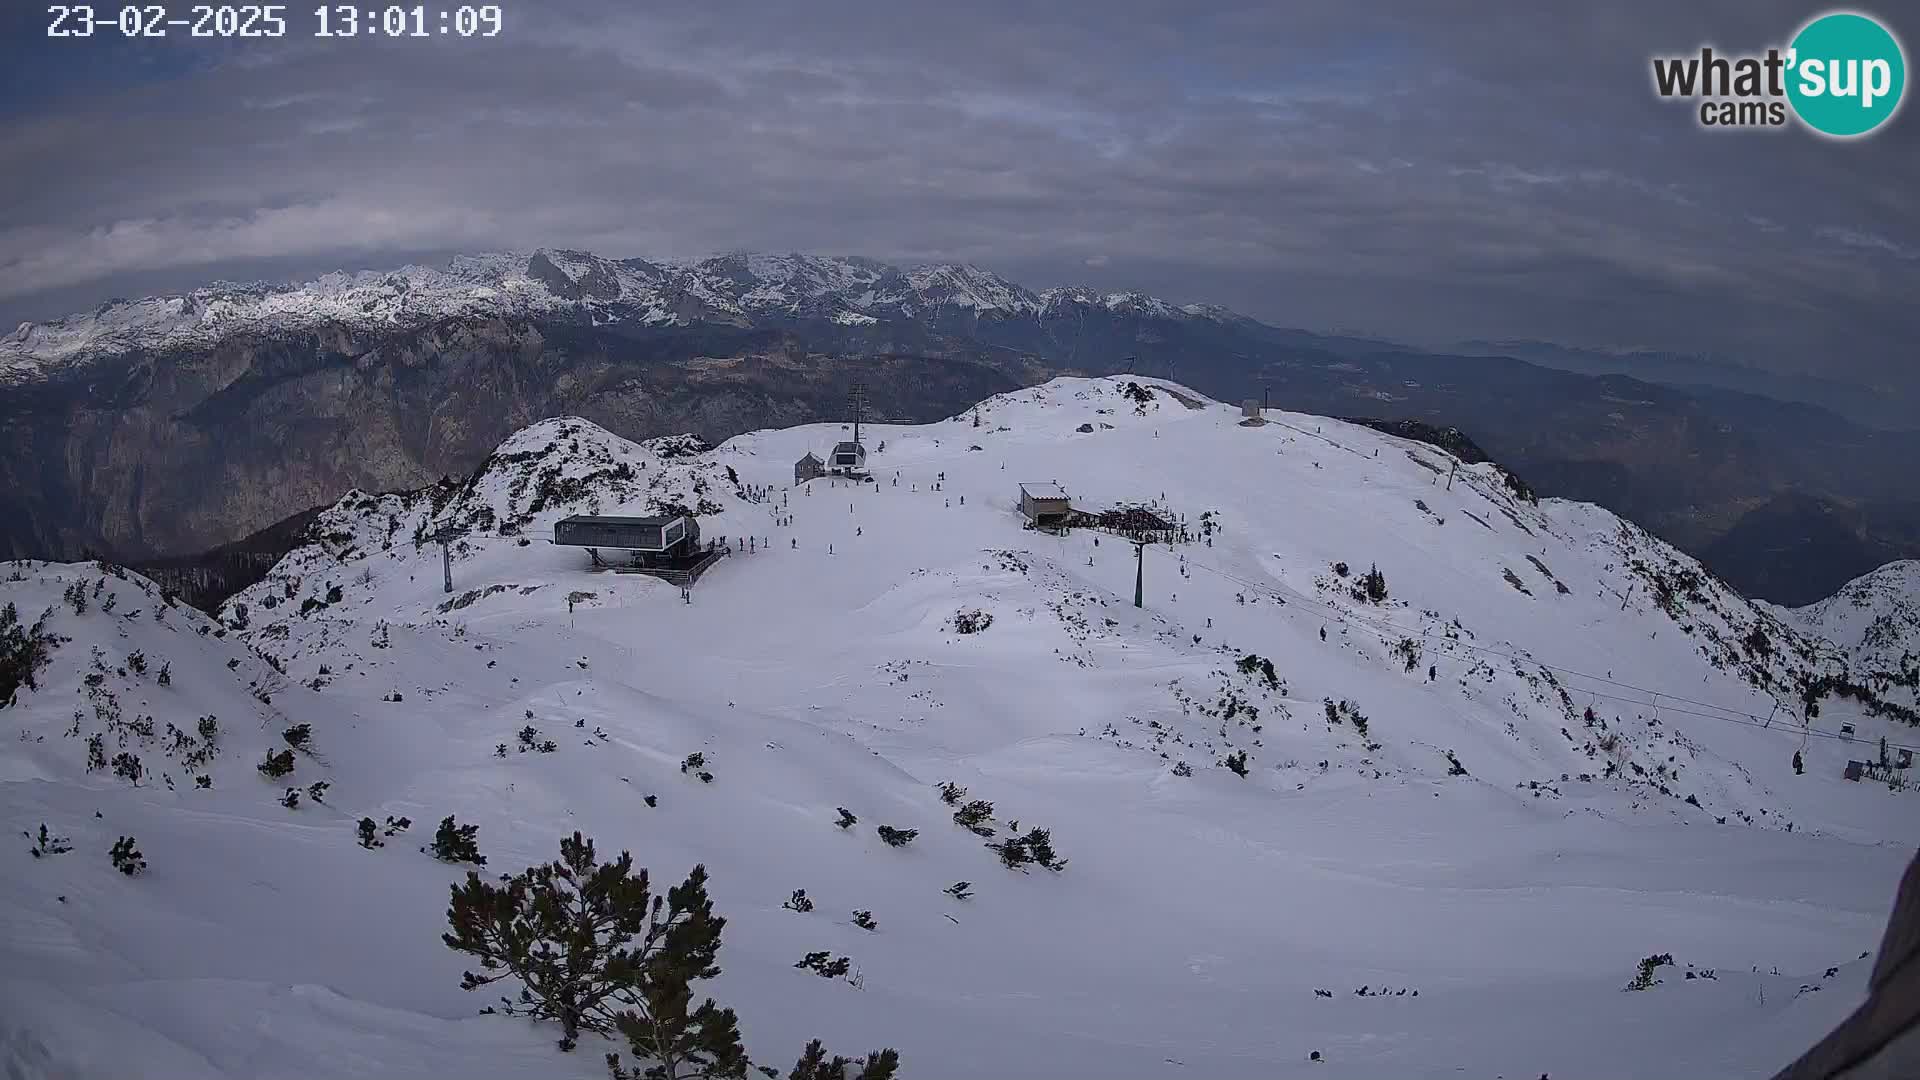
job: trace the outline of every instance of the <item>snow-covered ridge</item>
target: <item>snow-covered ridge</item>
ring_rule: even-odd
[[[691,262],[617,260],[577,251],[547,250],[457,257],[443,267],[411,265],[394,270],[333,273],[302,283],[216,283],[179,295],[109,301],[98,308],[47,323],[24,323],[0,341],[0,379],[21,380],[73,362],[134,351],[208,344],[236,333],[271,331],[299,332],[330,325],[354,330],[409,329],[456,315],[569,315],[598,323],[625,322],[652,325],[747,320],[759,315],[824,318],[848,325],[931,317],[945,311],[994,318],[1037,318],[1083,306],[1150,318],[1223,320],[1236,317],[1215,306],[1178,306],[1140,293],[1063,288],[1035,292],[971,265],[941,264],[902,269],[865,258],[735,253]]]
[[[1781,616],[1734,595],[1664,543],[1592,505],[1523,498],[1494,469],[1367,428],[1272,409],[1257,419],[1160,379],[1054,379],[933,424],[868,427],[874,483],[793,479],[793,461],[846,437],[838,423],[753,432],[712,448],[685,436],[630,442],[575,416],[542,420],[506,439],[469,480],[338,501],[270,575],[209,618],[168,603],[149,582],[96,564],[0,566],[0,675],[37,639],[48,647],[0,715],[0,819],[20,836],[0,848],[0,1062],[27,1076],[336,1077],[605,1076],[599,1035],[567,1056],[551,1026],[478,1010],[497,998],[460,989],[468,959],[443,945],[449,890],[469,871],[424,849],[446,814],[476,829],[489,876],[544,861],[576,830],[670,883],[700,863],[727,924],[719,977],[697,987],[733,1009],[755,1060],[784,1065],[808,1037],[850,1050],[893,1045],[919,1080],[978,1077],[1766,1076],[1806,1048],[1861,998],[1887,902],[1920,827],[1915,794],[1843,777],[1864,747],[1812,736],[1790,713],[1751,723],[1829,657]],[[584,551],[547,543],[556,516],[670,509],[698,512],[703,535],[732,545],[689,595],[651,577],[595,571]],[[1015,500],[1020,481],[1057,481],[1085,511],[1148,503],[1189,535],[1144,550],[1088,527],[1061,536],[1025,528]],[[1070,866],[1011,868],[956,816],[961,798],[987,803],[994,835],[1045,827]],[[1916,731],[1834,698],[1816,722],[1904,745]],[[108,856],[121,837],[136,839],[148,868],[129,875]],[[1649,953],[1671,955],[1642,992],[1620,992]],[[819,949],[850,959],[845,979],[802,970]],[[434,533],[455,526],[449,591]]]
[[[1586,617],[1621,623],[1620,614],[1646,616],[1678,638],[1680,659],[1663,645],[1657,666],[1698,664],[1736,678],[1739,717],[1771,719],[1774,701],[1791,701],[1816,673],[1858,672],[1844,643],[1830,646],[1819,627],[1738,595],[1681,552],[1600,507],[1552,499],[1537,505],[1515,495],[1495,464],[1461,466],[1453,514],[1427,490],[1447,471],[1444,451],[1335,421],[1274,412],[1268,423],[1286,430],[1281,438],[1329,455],[1293,494],[1301,507],[1344,498],[1343,519],[1290,538],[1297,547],[1323,547],[1318,558],[1268,553],[1288,563],[1291,575],[1371,638],[1417,636],[1430,659],[1478,640],[1527,685],[1524,696],[1560,721],[1572,719],[1579,683],[1561,687],[1554,672],[1587,656],[1592,642],[1566,643],[1532,652],[1541,598],[1575,596],[1573,579],[1586,573],[1596,605]],[[541,421],[511,436],[466,480],[399,496],[350,495],[321,516],[313,544],[297,549],[261,583],[235,600],[255,603],[278,592],[318,598],[364,560],[416,558],[421,539],[450,526],[465,533],[455,558],[474,557],[499,541],[544,543],[554,521],[567,514],[695,512],[720,536],[765,512],[752,484],[780,474],[804,449],[820,450],[845,434],[834,425],[752,433],[712,448],[690,435],[634,443],[576,416]],[[1226,423],[1238,413],[1191,390],[1159,379],[1062,379],[989,398],[965,415],[924,427],[875,426],[873,437],[933,461],[951,457],[942,440],[965,442],[969,452],[1043,431],[1084,439],[1117,429],[1136,436],[1171,422]],[[1345,563],[1348,551],[1322,534],[1400,514],[1373,490],[1339,493],[1341,488],[1376,483],[1366,474],[1377,467],[1416,493],[1406,514],[1419,531],[1461,521],[1470,527],[1439,532],[1490,574],[1487,596],[1468,599],[1463,582],[1440,579],[1450,597],[1387,616],[1347,596],[1352,584],[1323,568]],[[1586,688],[1614,699],[1644,695],[1609,675]],[[1755,796],[1744,778],[1720,795],[1722,808],[1746,806]],[[440,598],[395,615],[425,618]],[[1128,501],[1109,493],[1092,504]],[[1420,541],[1414,561],[1433,554]]]
[[[1902,701],[1910,707],[1920,704],[1920,637],[1920,560],[1899,560],[1852,580],[1826,600],[1795,609],[1776,609],[1783,620],[1810,635],[1828,640],[1849,659],[1851,670],[1870,679],[1877,690],[1891,700]]]

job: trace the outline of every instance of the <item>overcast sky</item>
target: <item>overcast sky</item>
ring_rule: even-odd
[[[566,245],[617,257],[690,255],[737,249],[863,254],[900,262],[966,259],[1036,287],[1077,281],[1224,304],[1282,326],[1361,331],[1417,341],[1525,336],[1578,344],[1675,348],[1872,384],[1912,386],[1920,327],[1920,112],[1911,106],[1872,139],[1838,144],[1802,131],[1703,132],[1690,105],[1656,100],[1649,81],[1651,54],[1782,45],[1820,5],[1754,0],[1619,0],[1598,4],[1432,0],[1298,4],[1139,0],[644,3],[631,0],[502,0],[506,31],[495,42],[314,40],[311,4],[294,4],[288,40],[235,43],[48,40],[41,5],[8,3],[0,52],[0,321],[53,317],[116,296],[186,288],[215,278],[280,278],[477,251]],[[1895,29],[1920,42],[1920,10],[1883,3]]]

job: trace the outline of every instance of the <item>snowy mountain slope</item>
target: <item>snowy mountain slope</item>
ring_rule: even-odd
[[[1806,738],[1783,717],[1752,725],[1826,657],[1781,618],[1731,594],[1663,544],[1589,505],[1519,501],[1493,470],[1363,428],[1274,411],[1264,426],[1164,382],[1060,379],[934,426],[870,428],[877,485],[825,480],[791,491],[791,462],[845,436],[837,424],[758,432],[709,450],[687,439],[629,443],[577,418],[542,421],[505,442],[472,479],[404,495],[348,496],[206,635],[61,604],[62,588],[101,577],[94,567],[22,566],[6,597],[71,638],[1,719],[30,737],[0,744],[0,805],[8,822],[74,837],[75,851],[43,860],[0,851],[8,921],[0,930],[0,1058],[95,1075],[603,1075],[596,1046],[562,1057],[545,1030],[476,1011],[439,936],[453,868],[415,851],[445,813],[476,823],[491,872],[551,857],[555,838],[577,828],[672,879],[704,861],[728,924],[714,995],[736,1008],[755,1056],[782,1065],[814,1034],[846,1053],[892,1044],[910,1076],[1260,1077],[1298,1073],[1317,1049],[1327,1075],[1737,1076],[1763,1074],[1810,1044],[1853,1004],[1920,815],[1914,796],[1841,780],[1842,744]],[[206,791],[86,773],[82,734],[66,738],[96,644],[170,658],[172,686],[106,673],[103,684],[152,712],[219,714],[235,740]],[[704,576],[691,600],[647,577],[589,573],[585,553],[546,543],[560,515],[697,509],[706,536],[755,539]],[[1061,538],[1020,528],[1017,483],[1057,480],[1085,510],[1154,502],[1194,537],[1144,551],[1144,607],[1132,607],[1133,547],[1087,528]],[[996,825],[1047,826],[1070,864],[1059,874],[1007,872],[937,797],[946,779],[995,804]],[[283,725],[306,720],[314,741],[289,782],[331,781],[326,806],[281,807],[284,786],[252,771]],[[1817,722],[1913,743],[1912,731],[1831,699]],[[409,815],[416,825],[372,852],[353,843],[360,815]],[[864,989],[792,968],[815,948],[852,957]],[[153,865],[136,879],[113,873],[104,849],[131,830]],[[1620,993],[1643,955],[1676,957],[1653,991]],[[448,596],[436,548],[414,540],[459,524]],[[1378,566],[1386,600],[1355,597],[1355,579]],[[921,831],[900,850],[875,838],[879,823]],[[697,750],[716,779],[704,785],[679,768]],[[779,906],[798,887],[820,905],[805,915]],[[846,921],[854,907],[873,910],[876,932]]]
[[[1086,306],[1161,319],[1227,321],[1240,318],[1215,307],[1181,308],[1142,294],[1070,288],[1033,292],[974,266],[941,264],[902,270],[865,258],[798,255],[735,254],[682,263],[609,259],[583,252],[546,250],[456,257],[443,268],[412,265],[392,271],[335,272],[301,284],[216,284],[181,295],[110,301],[93,310],[46,324],[24,323],[0,341],[0,381],[26,381],[87,360],[141,350],[204,346],[238,333],[296,334],[327,325],[355,330],[414,329],[457,315],[564,316],[595,324],[684,325],[695,322],[730,322],[767,314],[855,323],[931,317],[948,310],[974,317],[1033,318]]]
[[[1871,670],[1890,672],[1913,671],[1920,646],[1920,560],[1895,561],[1852,581],[1828,599],[1801,608],[1779,609],[1781,617],[1809,634],[1825,638],[1849,654],[1859,664]]]
[[[1852,681],[1869,687],[1890,705],[1907,710],[1906,716],[1920,715],[1920,675],[1920,561],[1901,559],[1851,581],[1830,598],[1798,609],[1774,609],[1782,619],[1810,636],[1830,641],[1847,659]]]

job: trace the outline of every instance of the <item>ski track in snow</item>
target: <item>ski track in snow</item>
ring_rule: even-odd
[[[1636,1077],[1765,1075],[1811,1044],[1862,999],[1872,950],[1920,824],[1920,797],[1839,776],[1864,747],[1814,737],[1796,777],[1797,720],[1755,727],[1672,710],[1674,696],[1765,716],[1773,706],[1724,647],[1762,627],[1775,647],[1754,669],[1778,673],[1832,648],[1794,635],[1813,615],[1752,606],[1706,578],[1661,611],[1654,577],[1696,565],[1603,509],[1514,501],[1490,466],[1462,466],[1448,491],[1443,451],[1315,417],[1279,413],[1251,428],[1228,406],[1182,407],[1149,378],[1140,404],[1114,379],[1058,379],[937,425],[869,427],[876,486],[821,479],[792,491],[792,461],[844,437],[838,424],[754,433],[701,452],[676,439],[629,443],[576,418],[544,421],[507,440],[474,481],[432,496],[347,496],[266,580],[229,601],[220,622],[146,594],[147,583],[82,565],[16,564],[0,596],[70,639],[0,720],[0,821],[17,835],[47,823],[74,851],[35,860],[24,837],[0,850],[0,1075],[11,1077],[604,1077],[597,1041],[563,1056],[546,1028],[475,1012],[495,996],[457,988],[465,959],[442,946],[448,886],[465,874],[417,851],[446,813],[475,824],[492,874],[555,858],[557,838],[578,829],[672,884],[701,861],[727,925],[713,996],[735,1008],[754,1056],[783,1069],[815,1035],[841,1054],[897,1046],[906,1077],[1247,1077],[1314,1075]],[[639,576],[588,573],[585,553],[546,542],[566,512],[642,512],[662,502],[701,505],[704,535],[766,539],[718,563],[683,604],[677,588]],[[1145,608],[1133,608],[1134,549],[1119,537],[1024,531],[1014,505],[1021,480],[1058,480],[1082,508],[1151,501],[1213,539],[1145,551]],[[949,816],[933,785],[951,778],[1008,820],[1051,828],[1067,869],[1012,874]],[[222,731],[204,791],[165,743],[211,713]],[[1913,745],[1917,733],[1830,698],[1815,725]],[[281,783],[253,768],[294,722],[312,723],[314,751]],[[1662,691],[1667,709],[1500,656],[1495,650]],[[86,735],[143,758],[140,785],[85,769]],[[477,529],[455,547],[453,596],[441,592],[440,551],[412,540],[449,521]],[[815,948],[852,957],[864,989],[792,968]],[[359,817],[411,816],[413,827],[369,852],[353,840]],[[105,858],[117,836],[136,836],[150,869],[129,879]],[[1622,993],[1643,955],[1676,958],[1652,991]],[[1384,606],[1346,594],[1371,565],[1387,576]],[[1324,715],[1328,697],[1367,716],[1368,738]],[[281,791],[328,780],[324,804],[279,805]],[[511,749],[527,723],[559,744],[551,755]],[[874,837],[881,823],[921,830],[902,850]],[[1585,748],[1615,734],[1621,777],[1598,777],[1610,755]],[[1246,653],[1271,660],[1279,686],[1236,667]],[[985,631],[953,633],[955,613],[991,613]],[[1414,670],[1392,648],[1404,628],[1418,629]],[[697,750],[716,777],[704,785],[678,769]],[[819,905],[806,915],[779,907],[799,887]],[[74,581],[89,592],[85,615],[61,600]],[[1244,780],[1220,764],[1236,748],[1250,755]],[[877,932],[851,926],[851,909],[872,909]],[[977,895],[957,902],[940,890],[964,878]],[[134,649],[149,671],[119,673]]]

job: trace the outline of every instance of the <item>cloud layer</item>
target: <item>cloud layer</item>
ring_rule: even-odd
[[[556,245],[620,255],[689,255],[736,248],[866,254],[899,261],[967,259],[1041,285],[1070,281],[1144,288],[1180,301],[1220,301],[1272,322],[1425,339],[1532,336],[1578,343],[1673,347],[1887,386],[1910,386],[1920,277],[1920,123],[1911,109],[1870,141],[1837,145],[1800,131],[1702,132],[1686,105],[1653,97],[1647,58],[1699,48],[1755,49],[1783,42],[1809,11],[1769,0],[1591,5],[1398,0],[1301,13],[1292,5],[1111,0],[1031,4],[710,3],[520,2],[498,40],[207,42],[46,41],[42,13],[6,16],[0,119],[0,316],[45,317],[137,284],[182,286],[264,265],[357,266],[421,253]]]

